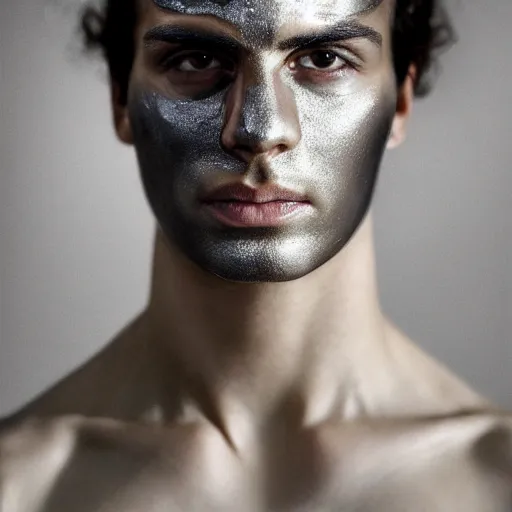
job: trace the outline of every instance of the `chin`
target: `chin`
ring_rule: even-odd
[[[189,258],[204,271],[230,282],[251,283],[274,283],[295,281],[312,273],[329,261],[343,249],[344,243],[339,243],[335,246],[323,247],[322,251],[318,250],[319,244],[313,247],[309,244],[294,244],[293,250],[286,246],[278,247],[270,242],[266,242],[263,247],[259,244],[231,244],[231,247],[221,246],[216,248],[205,254],[188,254]]]
[[[163,230],[167,239],[183,256],[205,272],[226,281],[244,283],[272,283],[296,281],[312,273],[327,263],[344,249],[356,231],[361,222],[352,222],[336,230],[330,229],[332,222],[299,227],[252,229],[214,229],[196,224],[182,222],[178,215],[173,217],[174,224],[169,222]],[[364,216],[357,215],[356,220],[361,221]]]
[[[277,270],[266,268],[253,268],[250,269],[246,268],[240,268],[239,270],[227,269],[222,269],[212,270],[210,273],[226,281],[232,282],[260,284],[267,283],[279,283],[295,281],[307,275],[316,269],[286,269]]]

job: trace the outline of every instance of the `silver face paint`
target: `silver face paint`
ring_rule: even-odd
[[[221,143],[228,116],[228,97],[234,84],[203,99],[176,99],[138,83],[133,84],[129,100],[129,111],[145,190],[156,217],[168,239],[204,270],[230,280],[251,282],[292,280],[304,276],[326,262],[342,249],[360,224],[369,206],[382,156],[395,111],[396,89],[392,67],[368,82],[352,73],[327,85],[298,83],[286,67],[279,69],[265,65],[267,56],[261,51],[255,53],[255,61],[259,62],[257,84],[244,86],[243,101],[234,136],[239,146],[252,146],[260,142],[283,141],[290,147],[277,155],[246,163]],[[275,228],[230,228],[211,218],[200,207],[199,196],[211,183],[242,182],[256,174],[259,181],[266,181],[307,194],[315,208],[313,214],[301,217]],[[219,14],[237,26],[254,49],[292,19],[303,20],[306,13],[325,13],[329,8],[333,22],[341,20],[340,12],[359,12],[374,2],[358,0],[232,0],[223,7],[218,2],[195,0],[153,0],[161,7],[188,14]],[[246,21],[254,16],[260,17],[257,26]],[[289,18],[292,11],[299,18]]]
[[[239,28],[243,39],[248,45],[257,48],[269,45],[281,23],[286,21],[297,20],[305,21],[323,19],[332,19],[333,15],[338,19],[363,13],[372,10],[384,1],[382,0],[223,0],[152,0],[158,7],[176,13],[190,15],[205,15],[214,16],[230,23]]]
[[[373,9],[381,4],[383,0],[346,0],[342,2],[338,0],[297,0],[291,1],[283,0],[174,0],[152,0],[159,7],[176,13],[192,15],[210,15],[218,17],[241,27],[240,20],[245,20],[250,17],[256,17],[260,19],[263,14],[268,18],[269,9],[275,13],[279,12],[282,20],[285,13],[291,15],[300,13],[302,16],[314,13],[318,15],[324,12],[330,18],[334,13],[339,17],[359,14]]]

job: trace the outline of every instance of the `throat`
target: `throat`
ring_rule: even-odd
[[[360,395],[359,376],[379,373],[385,365],[384,324],[377,300],[370,219],[368,219],[347,247],[327,263],[307,276],[291,282],[250,284],[224,281],[201,270],[176,250],[159,230],[156,238],[151,298],[147,313],[151,345],[159,348],[159,359],[165,373],[166,359],[172,367],[173,378],[178,382],[186,414],[203,416],[226,432],[247,432],[275,422],[308,426],[323,422],[335,416],[351,418],[363,414],[364,402]]]

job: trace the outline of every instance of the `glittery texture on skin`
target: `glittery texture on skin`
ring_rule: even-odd
[[[287,115],[281,112],[284,103],[278,101],[278,95],[268,93],[266,84],[260,82],[260,84],[249,86],[245,93],[244,107],[241,112],[236,135],[239,144],[246,146],[253,146],[259,143],[270,140],[277,141],[280,139],[287,140],[294,137],[294,132],[299,132],[300,137],[300,123],[297,115]]]
[[[245,42],[253,48],[269,45],[275,34],[280,23],[284,20],[302,20],[323,18],[324,20],[351,16],[373,10],[385,0],[241,0],[152,0],[156,5],[163,9],[182,14],[193,15],[206,15],[215,16],[228,22],[238,27]]]
[[[255,0],[152,0],[160,8],[183,14],[200,15],[212,15],[222,17],[228,20],[234,17],[236,11],[240,11],[239,16],[245,10],[251,12],[255,12],[261,7],[265,9],[268,8],[269,1]],[[324,12],[334,12],[337,7],[337,14],[342,16],[371,10],[379,5],[384,0],[356,0],[346,1],[339,11],[339,0],[298,0],[294,3],[303,9],[310,4],[315,4],[321,8]],[[292,2],[285,0],[281,0],[280,2],[272,2],[274,7],[279,3],[289,6]]]
[[[202,100],[178,100],[150,89],[144,84],[135,84],[129,99],[130,116],[145,190],[154,213],[168,239],[188,257],[205,270],[229,280],[251,282],[292,280],[305,275],[329,260],[343,248],[360,224],[368,208],[395,110],[396,88],[392,66],[369,82],[357,77],[347,77],[327,86],[308,86],[295,80],[286,69],[278,70],[266,64],[265,52],[255,51],[253,62],[258,63],[257,83],[244,87],[241,111],[235,115],[237,143],[242,145],[271,140],[294,141],[289,150],[271,158],[247,164],[225,149],[221,141],[229,113],[227,106],[230,87]],[[216,222],[200,208],[198,197],[206,184],[248,179],[272,182],[307,194],[316,208],[312,215],[292,221],[280,228],[230,228]],[[290,18],[275,19],[275,11],[269,8],[256,28],[243,25],[244,13],[238,19],[238,26],[253,38],[265,25],[276,29]],[[299,9],[302,0],[287,0],[288,6]],[[308,0],[312,7],[326,5],[322,0]],[[259,41],[268,39],[268,32],[260,32]],[[266,4],[279,5],[283,2],[269,0]],[[336,0],[339,6],[353,3]],[[232,0],[231,5],[238,5],[240,0]]]

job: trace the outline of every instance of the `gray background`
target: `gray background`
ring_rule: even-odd
[[[121,147],[112,134],[107,91],[101,67],[82,57],[73,38],[75,6],[30,0],[1,0],[0,15],[0,414],[7,414],[95,352],[144,306],[147,297],[153,224],[141,190],[132,149]],[[381,293],[385,310],[422,346],[449,365],[483,393],[506,407],[512,407],[512,272],[509,262],[512,256],[512,169],[511,38],[512,2],[508,0],[466,0],[452,6],[460,43],[443,59],[443,71],[433,96],[417,104],[406,146],[387,155],[377,195],[375,209]]]

